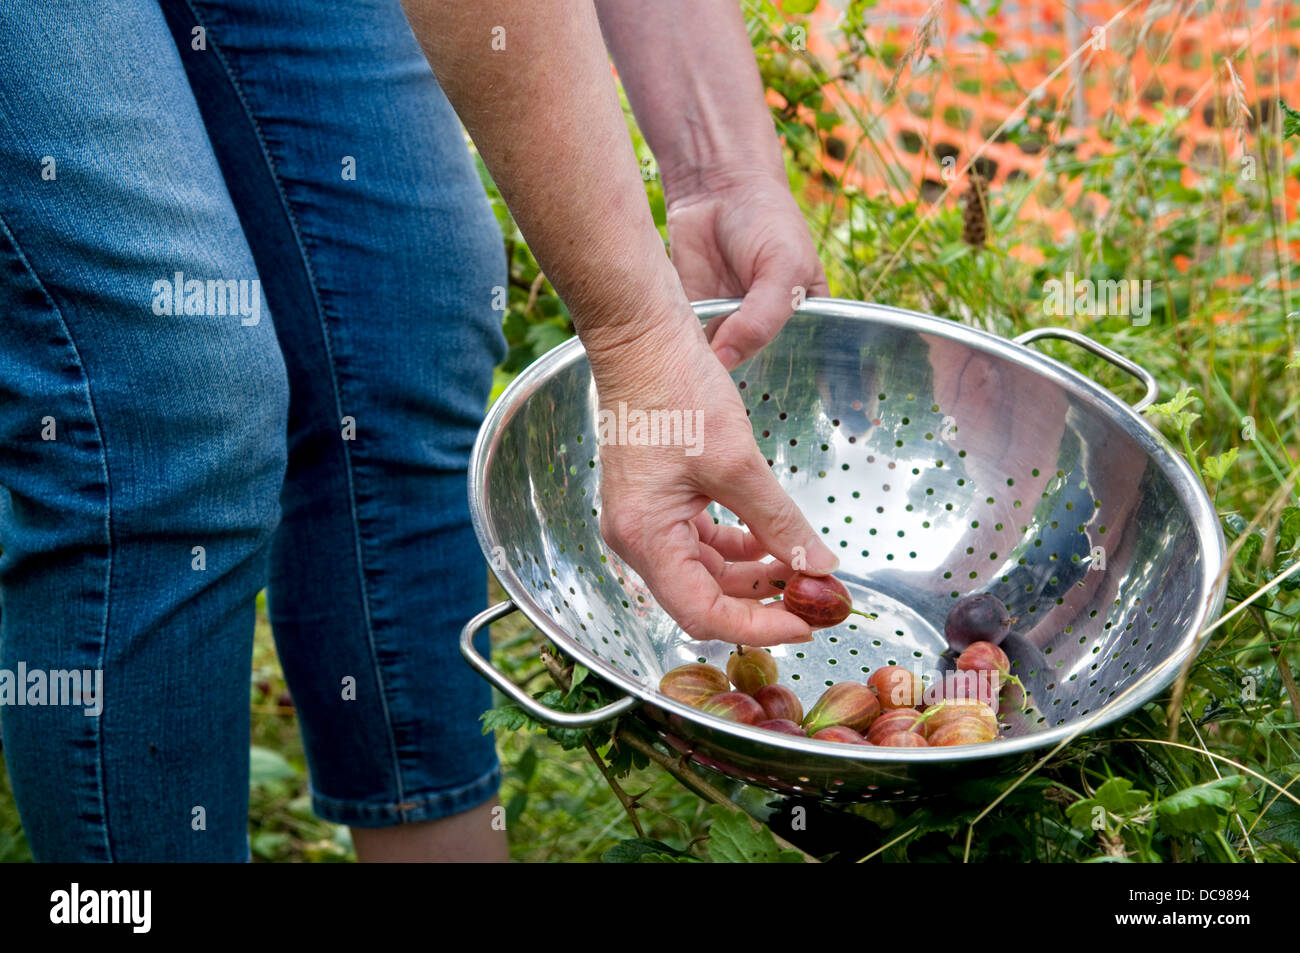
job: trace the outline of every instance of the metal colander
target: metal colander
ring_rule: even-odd
[[[943,623],[955,599],[979,591],[997,595],[1017,619],[1004,646],[1032,704],[1027,712],[1002,709],[1003,737],[987,744],[937,749],[867,748],[789,737],[716,718],[657,694],[663,673],[692,660],[723,666],[733,645],[687,637],[600,536],[597,396],[582,346],[574,339],[522,372],[492,408],[477,440],[470,472],[471,509],[479,541],[510,600],[479,615],[462,632],[462,651],[477,670],[540,719],[570,725],[589,724],[633,710],[671,746],[732,777],[772,789],[832,799],[909,797],[955,772],[980,775],[1017,766],[1030,751],[1115,720],[1156,695],[1205,641],[1202,631],[1223,605],[1225,544],[1212,506],[1195,474],[1138,412],[1156,399],[1156,383],[1145,370],[1075,331],[1045,327],[1011,341],[950,321],[884,306],[811,298],[762,353],[733,373],[760,446],[783,485],[841,560],[838,573],[860,609],[877,614],[819,631],[814,643],[773,648],[783,683],[794,689],[807,709],[834,681],[863,681],[881,665],[908,665],[930,683],[945,669]],[[542,707],[473,651],[473,633],[518,607],[561,650],[628,697],[596,713],[569,716]],[[1147,395],[1132,408],[1077,372],[1024,346],[1044,336],[1069,339],[1143,380]],[[739,305],[735,300],[696,303],[701,320],[727,314]],[[715,507],[717,518],[734,525],[734,515]]]

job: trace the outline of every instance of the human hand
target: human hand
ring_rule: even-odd
[[[671,257],[689,300],[744,296],[740,308],[730,315],[714,319],[706,329],[712,348],[728,371],[751,358],[775,336],[803,298],[829,295],[827,281],[803,217],[784,179],[764,171],[694,176],[685,184],[664,181],[670,196],[667,215]]]
[[[758,447],[737,389],[710,349],[699,322],[684,304],[688,317],[656,326],[605,351],[588,348],[603,410],[680,412],[684,424],[677,445],[605,442],[601,446],[601,532],[607,542],[640,575],[663,608],[692,636],[753,646],[812,641],[809,625],[779,605],[759,602],[780,592],[769,580],[787,580],[795,568],[812,573],[832,572],[839,563],[779,484]],[[716,501],[740,518],[748,529],[716,525],[705,507]]]

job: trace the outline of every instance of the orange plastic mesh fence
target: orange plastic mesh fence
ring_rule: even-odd
[[[964,174],[969,162],[996,190],[1018,180],[1040,181],[1051,149],[1068,140],[1081,160],[1112,149],[1101,133],[1105,123],[1158,122],[1169,109],[1187,109],[1174,140],[1191,176],[1210,163],[1259,163],[1257,124],[1275,124],[1278,97],[1300,108],[1300,3],[1260,0],[1207,10],[1204,2],[1146,0],[1128,5],[1107,0],[1081,0],[1072,4],[1004,2],[991,13],[989,3],[976,3],[982,13],[952,1],[883,0],[865,12],[867,40],[880,56],[856,58],[857,76],[825,85],[826,101],[844,121],[827,133],[821,160],[830,179],[876,194],[886,192],[900,201],[951,199],[968,188]],[[790,21],[807,25],[806,50],[832,76],[844,65],[848,44],[839,25],[843,3],[823,2],[807,17]],[[1044,199],[1035,188],[1019,213],[1058,229],[1069,227],[1081,187],[1076,179]],[[929,15],[933,20],[933,40],[908,63],[901,61]],[[1285,176],[1288,202],[1300,201],[1300,181]],[[998,132],[1029,118],[1013,137]],[[784,105],[779,94],[772,92],[773,106]],[[897,93],[884,95],[893,81]]]

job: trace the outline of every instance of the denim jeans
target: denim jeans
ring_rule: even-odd
[[[468,522],[465,467],[497,364],[506,352],[493,292],[507,281],[501,236],[458,123],[395,0],[29,0],[0,11],[0,562],[0,671],[102,671],[102,713],[69,704],[0,705],[3,748],[25,832],[38,861],[246,860],[247,856],[251,658],[255,597],[265,586],[274,636],[301,723],[316,813],[335,822],[370,828],[443,818],[485,802],[500,782],[494,746],[477,721],[491,697],[457,652],[458,627],[486,601],[484,564]]]

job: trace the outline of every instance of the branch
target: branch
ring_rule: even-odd
[[[1251,612],[1257,623],[1265,634],[1269,643],[1269,649],[1276,663],[1285,689],[1292,708],[1293,717],[1300,717],[1300,693],[1283,648],[1290,640],[1283,640],[1283,645],[1278,645],[1269,625],[1266,616],[1257,607],[1251,606]]]
[[[607,765],[589,738],[584,741],[584,747],[605,780],[623,807],[638,837],[645,838],[645,834],[636,811],[636,799],[628,795],[609,771]],[[539,654],[550,675],[560,689],[566,693],[571,690],[571,680],[572,666],[563,669],[558,661],[544,645]]]
[[[620,727],[615,734],[619,741],[627,744],[657,764],[690,790],[705,799],[734,810],[740,810],[728,797],[711,784],[688,769],[688,757],[682,755],[676,759],[672,759],[627,729]],[[797,851],[808,863],[821,863],[815,857],[771,831],[778,845],[785,849]],[[757,829],[763,825],[750,816],[749,821]]]

